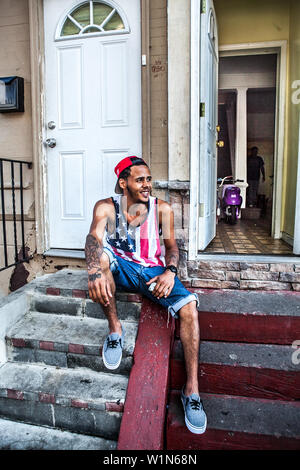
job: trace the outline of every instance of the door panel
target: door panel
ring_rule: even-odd
[[[83,67],[83,56],[82,47],[71,47],[58,48],[57,60],[58,80],[58,114],[59,128],[62,129],[83,128],[83,85],[82,81]]]
[[[102,87],[103,91],[102,96],[102,126],[106,126],[110,127],[123,125],[124,126],[128,126],[128,59],[127,54],[128,48],[126,40],[121,42],[106,43],[101,45],[101,49],[102,63],[101,67],[102,73]]]
[[[70,153],[60,153],[60,183],[61,205],[62,210],[61,215],[61,219],[84,219],[85,215],[85,188],[84,167],[85,162],[83,153],[72,154]]]

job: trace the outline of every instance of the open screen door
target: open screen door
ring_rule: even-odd
[[[213,0],[206,0],[202,2],[200,20],[200,71],[199,75],[200,81],[200,118],[199,129],[200,133],[199,140],[199,190],[198,250],[204,250],[211,241],[216,236],[216,197],[217,165],[217,110],[218,88],[218,38],[216,17],[213,2]]]

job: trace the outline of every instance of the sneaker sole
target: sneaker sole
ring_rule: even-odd
[[[207,425],[207,418],[205,418],[205,422],[203,426],[201,427],[197,427],[191,424],[186,416],[184,404],[182,397],[181,399],[184,411],[185,419],[185,423],[190,432],[194,433],[195,434],[202,434],[205,432]]]
[[[104,356],[104,351],[102,348],[102,356],[103,362],[106,368],[110,370],[114,370],[118,368],[120,365],[122,358],[122,354],[121,356],[118,362],[119,363],[111,364],[107,363]]]

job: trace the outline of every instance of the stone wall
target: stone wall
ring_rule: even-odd
[[[204,261],[190,261],[186,262],[186,277],[183,283],[188,287],[235,289],[275,290],[291,290],[300,291],[300,262],[296,264],[287,262],[285,263],[270,263],[228,262],[222,262]]]

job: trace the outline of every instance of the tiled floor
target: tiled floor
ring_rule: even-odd
[[[214,253],[230,253],[253,254],[282,254],[291,255],[293,251],[291,246],[286,243],[282,240],[274,239],[270,236],[270,224],[266,219],[248,220],[239,219],[235,225],[231,225],[222,220],[217,224],[217,231],[216,236],[206,249],[205,252]]]

